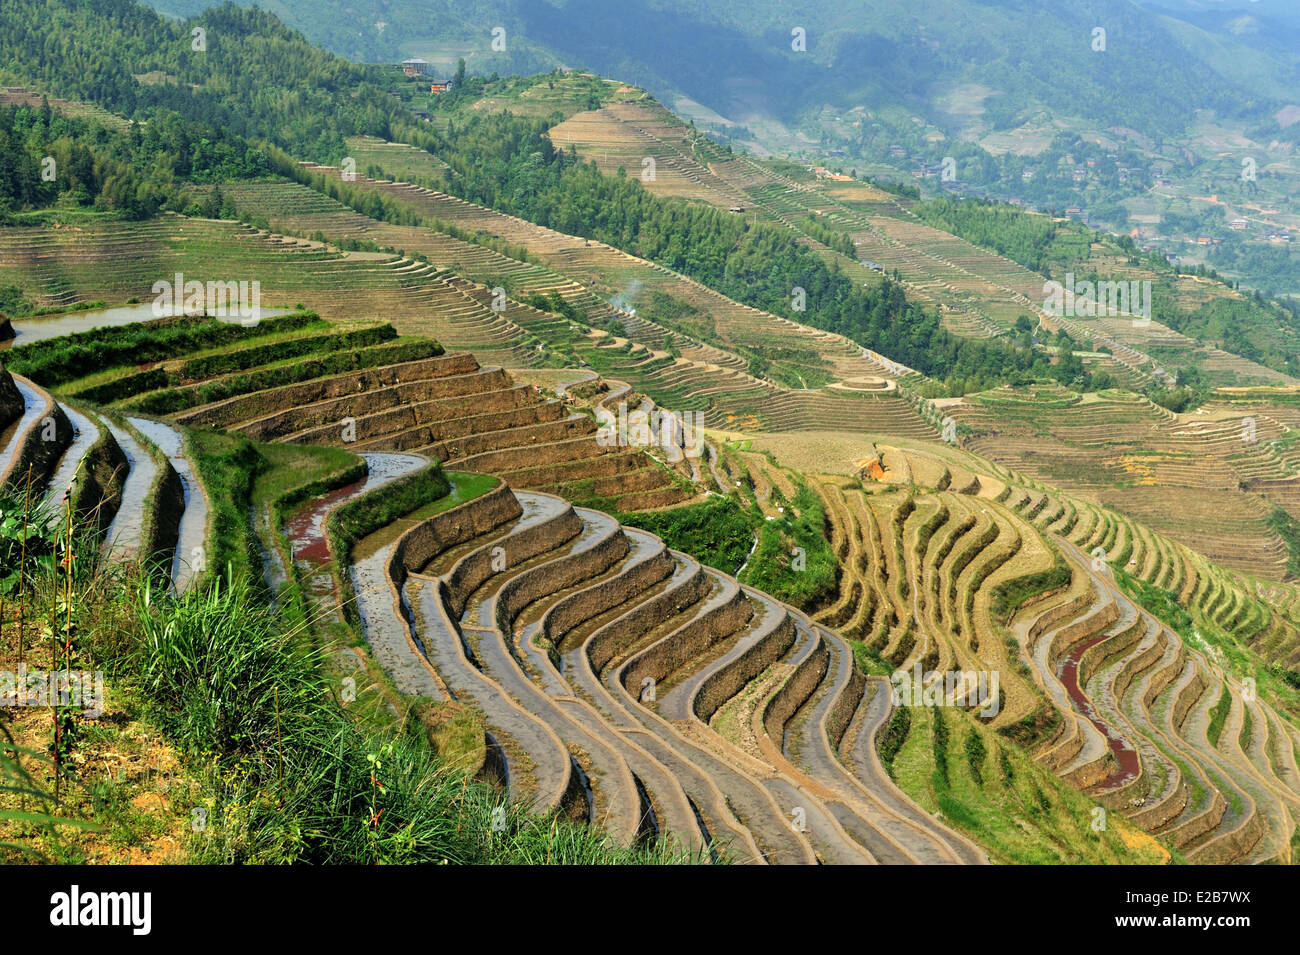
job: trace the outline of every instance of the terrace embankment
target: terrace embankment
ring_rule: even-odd
[[[871,603],[888,609],[875,629],[856,627],[895,667],[926,659],[925,667],[972,669],[1000,660],[1001,707],[990,723],[1028,746],[1041,765],[1180,851],[1191,861],[1256,862],[1289,856],[1300,792],[1287,760],[1252,743],[1243,714],[1249,707],[1265,711],[1261,724],[1287,719],[1247,690],[1256,679],[1248,661],[1227,658],[1206,636],[1236,631],[1250,645],[1276,648],[1291,624],[1280,608],[1268,609],[1240,579],[1110,511],[1041,487],[1006,469],[987,474],[976,497],[882,484],[863,493],[826,481],[821,486],[838,531],[833,536],[850,570],[840,587],[853,594],[875,593]],[[958,450],[895,450],[892,471],[916,480],[950,484],[953,466],[980,469],[978,461]],[[1185,608],[1186,630],[1180,633],[1143,602],[1163,593]],[[1000,560],[996,540],[1020,541]],[[837,619],[846,615],[842,599],[826,611]]]
[[[621,843],[644,837],[651,823],[663,835],[699,845],[696,811],[705,822],[704,839],[722,837],[768,861],[870,861],[875,857],[849,833],[857,829],[874,831],[882,816],[850,801],[821,804],[814,777],[756,764],[694,714],[679,728],[661,707],[672,706],[673,687],[689,689],[695,713],[715,712],[757,680],[762,671],[794,650],[795,622],[785,607],[665,548],[653,535],[625,530],[601,513],[573,508],[557,497],[498,487],[402,530],[387,552],[385,598],[391,615],[405,630],[404,651],[448,696],[477,705],[504,751],[515,795],[536,805],[573,810],[573,781],[578,770],[591,784],[594,813]],[[783,805],[793,798],[818,825],[811,834],[792,830]],[[667,688],[658,705],[638,689],[647,675]],[[926,827],[943,843],[942,829]]]

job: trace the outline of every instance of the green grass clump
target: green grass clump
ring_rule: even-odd
[[[1222,689],[1220,697],[1210,712],[1210,720],[1207,730],[1207,737],[1211,746],[1218,747],[1225,721],[1231,707],[1231,694],[1226,682]]]
[[[70,395],[81,400],[98,404],[111,404],[141,392],[166,387],[170,381],[168,373],[162,367],[157,367],[110,379],[101,383],[71,390]]]
[[[357,541],[432,502],[446,497],[452,488],[439,465],[434,464],[429,467],[391,482],[341,506],[332,512],[327,522],[327,531],[337,554],[348,554]]]
[[[1005,624],[1027,602],[1039,596],[1068,586],[1071,580],[1071,569],[1059,553],[1054,553],[1053,566],[1046,570],[1020,576],[999,584],[992,592],[991,611],[994,616]]]
[[[734,575],[744,563],[754,540],[752,525],[735,496],[712,496],[706,500],[663,511],[636,513],[614,513],[620,522],[649,532],[661,538],[668,547],[691,555],[706,565]]]
[[[396,330],[390,324],[381,324],[339,333],[283,340],[236,350],[225,351],[188,360],[179,368],[177,375],[182,380],[195,380],[209,378],[235,371],[310,354],[370,346],[390,341],[398,336]]]
[[[664,863],[694,861],[695,857],[668,844],[622,850],[597,831],[555,818],[535,816],[507,802],[502,792],[440,762],[417,720],[382,731],[351,720],[321,677],[320,656],[292,631],[285,631],[252,587],[238,577],[226,577],[173,599],[146,587],[135,602],[139,642],[130,664],[150,700],[150,715],[193,761],[203,760],[205,826],[189,845],[192,861],[207,863],[427,864]]]
[[[563,487],[564,496],[580,505],[606,511],[626,525],[645,530],[661,538],[671,548],[693,556],[703,564],[740,577],[743,582],[801,608],[813,607],[836,592],[839,563],[827,536],[827,520],[822,499],[797,476],[789,475],[797,490],[780,517],[768,521],[755,501],[747,506],[738,491],[652,512],[621,512],[615,500],[594,494],[592,480],[573,482]]]
[[[451,486],[439,465],[435,463],[424,469],[395,480],[338,507],[326,518],[324,530],[335,560],[334,570],[345,618],[353,625],[360,624],[351,574],[341,572],[338,560],[349,560],[357,541],[433,503],[445,500],[451,491]],[[496,482],[495,478],[487,477],[487,481]]]
[[[1287,573],[1288,577],[1300,576],[1300,523],[1281,507],[1275,504],[1267,520],[1268,527],[1280,536],[1287,548]]]
[[[783,601],[802,608],[814,607],[835,593],[838,580],[839,561],[826,535],[827,520],[822,499],[801,481],[795,479],[796,493],[780,517],[771,521],[762,519],[758,526],[759,542],[742,576],[745,583],[762,590]]]
[[[167,734],[188,752],[247,753],[273,751],[286,728],[277,715],[310,712],[324,692],[312,653],[294,648],[288,635],[280,632],[273,614],[259,604],[246,576],[230,574],[208,586],[197,586],[175,601],[146,583],[138,602],[140,640],[136,665],[143,686],[153,701],[154,716]]]
[[[1095,828],[1097,804],[1037,763],[1024,751],[999,739],[997,734],[957,709],[941,707],[911,707],[911,731],[892,762],[891,775],[908,795],[948,824],[979,841],[993,861],[1012,864],[1149,864],[1169,861],[1171,855],[1156,840],[1135,828],[1118,811],[1104,815],[1105,827]]]
[[[892,776],[894,761],[907,739],[911,729],[911,708],[901,705],[894,710],[887,725],[877,740],[878,753],[887,772]],[[882,689],[877,692],[887,692]]]

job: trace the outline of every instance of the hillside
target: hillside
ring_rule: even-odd
[[[1191,179],[1222,157],[1223,146],[1274,168],[1286,167],[1295,132],[1282,110],[1293,103],[1297,62],[1285,0],[1206,9],[1198,5],[1107,0],[1084,7],[1019,0],[993,3],[948,0],[747,5],[744,16],[689,0],[648,0],[618,12],[592,0],[521,3],[509,0],[456,5],[437,0],[391,5],[359,18],[347,4],[331,3],[338,15],[318,18],[319,4],[280,0],[269,8],[325,47],[348,57],[382,63],[418,55],[449,76],[462,56],[473,74],[528,73],[560,66],[585,68],[644,88],[715,135],[765,153],[802,154],[894,176],[951,156],[958,162],[958,179],[972,190],[1021,196],[1043,208],[1086,204],[1116,227],[1124,223],[1117,204],[1146,195],[1159,173]],[[1144,167],[1143,176],[1108,182],[1100,192],[1079,190],[1069,175],[1043,177],[1042,168],[1104,143],[1094,158],[1123,153],[1120,163]],[[203,8],[199,0],[161,0],[159,9],[192,16]],[[618,29],[626,16],[644,24],[637,32]],[[803,51],[792,50],[794,28],[804,30]],[[1098,28],[1106,31],[1104,52],[1093,49]],[[492,30],[500,28],[508,41],[494,47]]]
[[[799,156],[756,155],[680,117],[620,70],[463,77],[441,94],[394,66],[344,60],[275,18],[302,14],[289,0],[255,12],[229,4],[180,23],[133,4],[18,0],[1,10],[0,204],[0,674],[35,665],[100,673],[104,707],[0,705],[0,857],[6,861],[357,864],[1287,864],[1300,853],[1300,324],[1295,307],[1066,216],[903,188]],[[802,6],[829,26],[803,66],[762,48],[785,15],[761,3],[747,19],[709,5],[663,0],[643,50],[705,28],[653,66],[687,84],[749,55],[747,87],[717,93],[804,122],[795,70],[832,71],[879,48],[889,82],[842,71],[808,79],[820,96],[873,97],[908,117],[976,61],[1034,92],[1016,110],[1061,109],[1063,92],[1017,54],[976,57],[974,17],[997,33],[1029,17],[1056,41],[1085,21],[1032,3]],[[1131,106],[1160,116],[1150,134],[1178,137],[1175,111],[1208,67],[1173,20],[1109,0],[1099,10],[1141,33],[1151,60],[1081,81],[1105,93],[1071,121],[1100,124],[1141,69],[1165,71]],[[428,19],[452,59],[460,24],[538,25],[544,7],[482,0]],[[383,30],[335,15],[320,36],[377,57],[423,5],[375,5]],[[1267,94],[1261,70],[1202,100],[1240,123]],[[609,8],[559,4],[586,17],[565,43],[609,34]],[[1100,284],[1150,290],[1108,310],[1087,307]],[[714,62],[676,63],[707,43],[707,28],[735,37]],[[518,55],[561,58],[541,31]],[[925,85],[914,53],[925,49],[938,69]]]

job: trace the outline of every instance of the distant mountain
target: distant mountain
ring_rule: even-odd
[[[1286,105],[1300,72],[1300,45],[1293,43],[1300,21],[1291,1],[1092,0],[1079,4],[1037,0],[753,0],[741,5],[701,0],[358,0],[261,0],[260,5],[335,53],[372,62],[419,55],[450,70],[461,55],[477,73],[541,70],[558,64],[588,68],[644,87],[669,103],[706,109],[750,128],[817,133],[825,111],[909,112],[967,140],[1044,118],[1060,123],[1130,127],[1150,136],[1179,134],[1202,109],[1221,117],[1263,122]],[[160,11],[188,16],[204,8],[203,0],[150,0]],[[495,28],[504,30],[505,50],[492,49]]]

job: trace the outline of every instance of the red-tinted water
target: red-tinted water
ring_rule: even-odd
[[[290,542],[294,561],[304,572],[307,589],[314,596],[323,597],[334,593],[334,579],[328,568],[332,557],[323,526],[327,514],[334,508],[374,488],[417,470],[427,462],[416,455],[369,453],[363,455],[370,469],[364,479],[314,499],[285,522],[285,532]]]
[[[1074,645],[1063,661],[1061,671],[1061,680],[1076,707],[1104,736],[1119,767],[1117,771],[1097,784],[1097,788],[1107,789],[1127,783],[1136,777],[1139,771],[1139,760],[1137,751],[1126,738],[1099,717],[1092,703],[1080,687],[1078,681],[1078,666],[1084,651],[1106,639],[1108,635],[1103,634]]]
[[[311,501],[310,505],[285,522],[285,531],[290,541],[294,561],[307,571],[307,588],[314,596],[325,596],[331,593],[333,588],[333,577],[327,570],[331,556],[323,527],[324,519],[331,509],[357,496],[365,490],[366,480],[364,479]]]

